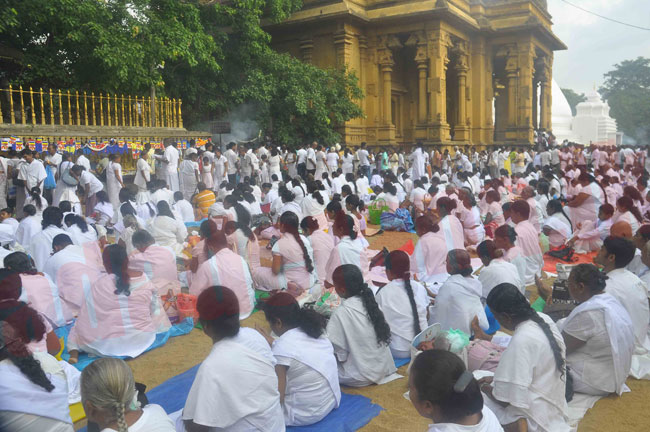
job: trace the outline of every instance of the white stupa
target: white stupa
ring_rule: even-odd
[[[609,116],[610,107],[606,102],[602,101],[598,93],[594,88],[587,96],[587,101],[579,103],[576,107],[577,113],[573,120],[572,127],[573,131],[577,137],[577,142],[586,145],[592,143],[598,145],[617,145],[617,126],[616,121]]]
[[[552,114],[551,123],[551,128],[553,133],[556,138],[557,142],[561,143],[565,140],[576,142],[578,138],[572,129],[573,115],[569,104],[560,87],[555,80],[552,80],[552,105],[551,110]]]

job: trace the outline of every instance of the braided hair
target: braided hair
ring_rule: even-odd
[[[389,253],[385,260],[385,264],[386,270],[390,270],[395,275],[404,281],[404,287],[407,293],[413,317],[413,325],[414,335],[418,334],[422,331],[419,320],[419,316],[411,283],[410,266],[410,258],[406,252],[400,250],[396,250]]]
[[[319,187],[317,183],[315,181],[311,181],[307,183],[307,189],[308,193],[312,195],[320,205],[324,205],[325,203],[323,198],[319,191]]]
[[[344,264],[335,269],[332,277],[335,287],[344,287],[347,297],[359,296],[367,313],[369,319],[375,332],[378,345],[389,345],[391,338],[390,327],[386,321],[383,313],[380,309],[375,299],[373,292],[365,282],[363,278],[363,274],[358,266],[351,264]]]
[[[113,358],[101,358],[88,365],[82,372],[80,380],[82,402],[88,402],[105,413],[109,419],[116,422],[118,432],[128,432],[128,424],[126,420],[126,412],[131,409],[131,404],[136,394],[135,381],[131,370],[124,360]]]
[[[302,250],[305,263],[305,267],[309,273],[313,272],[314,268],[312,260],[304,243],[298,231],[299,223],[298,216],[294,212],[290,211],[285,211],[280,217],[279,221],[284,231],[292,235],[295,240],[300,246]]]
[[[27,346],[29,342],[42,340],[46,332],[45,326],[39,313],[25,303],[14,299],[7,298],[0,302],[0,348],[0,360],[8,359],[33,383],[50,392],[55,388],[41,367],[40,362],[35,359]]]
[[[117,295],[122,294],[129,296],[130,294],[130,277],[128,273],[128,258],[125,247],[116,244],[106,246],[102,255],[104,265],[107,272],[116,276],[116,289],[114,293]]]
[[[487,304],[491,311],[508,315],[512,320],[519,321],[531,320],[540,326],[547,338],[551,347],[555,361],[556,366],[562,377],[565,375],[565,362],[562,351],[549,326],[530,305],[526,298],[516,286],[509,283],[502,283],[493,288],[487,298]]]

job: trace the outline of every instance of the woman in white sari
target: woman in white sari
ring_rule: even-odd
[[[141,204],[146,202],[150,200],[150,195],[147,188],[147,184],[151,179],[151,168],[147,160],[147,152],[141,152],[136,164],[136,174],[134,180],[134,184],[138,187],[138,191],[136,197],[136,203]]]
[[[170,247],[175,252],[177,256],[182,253],[184,246],[183,244],[187,236],[187,230],[183,222],[176,220],[166,201],[159,201],[157,205],[158,215],[151,220],[149,224],[149,231],[155,239],[157,245]]]
[[[486,395],[486,403],[495,413],[501,424],[505,426],[516,422],[521,418],[527,419],[528,431],[562,432],[570,430],[567,420],[565,348],[561,333],[550,318],[533,310],[525,297],[516,286],[506,283],[497,286],[491,291],[487,299],[488,305],[501,326],[514,333],[507,349],[503,352],[493,377],[486,377],[479,380],[482,392]],[[477,338],[490,339],[478,326],[473,325]]]
[[[579,264],[571,271],[568,282],[569,290],[572,298],[580,303],[560,325],[563,337],[567,347],[567,361],[573,381],[573,387],[576,392],[603,396],[614,393],[620,394],[624,391],[626,379],[630,371],[635,341],[634,329],[630,315],[617,299],[605,292],[607,276],[592,264]]]
[[[109,162],[106,171],[106,183],[108,196],[115,212],[116,212],[120,205],[119,192],[124,186],[122,175],[122,168],[120,162],[120,154],[111,154],[109,157]],[[114,218],[113,222],[118,222]]]
[[[546,209],[549,216],[546,219],[543,224],[542,230],[549,240],[549,244],[551,248],[557,248],[563,246],[571,237],[573,233],[573,229],[571,221],[564,211],[561,202],[558,200],[552,200],[547,203]]]

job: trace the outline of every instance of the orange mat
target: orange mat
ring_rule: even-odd
[[[544,256],[544,263],[543,270],[546,272],[556,273],[556,263],[575,265],[576,264],[589,263],[593,263],[593,258],[597,255],[598,251],[594,251],[586,254],[574,254],[574,261],[568,262],[552,257],[546,254]]]

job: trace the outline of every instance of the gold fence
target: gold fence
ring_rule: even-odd
[[[24,89],[20,85],[17,90],[11,86],[0,90],[0,123],[43,125],[106,126],[183,128],[180,99],[156,98],[133,96],[87,93],[87,92],[52,90],[46,91],[42,90]]]

